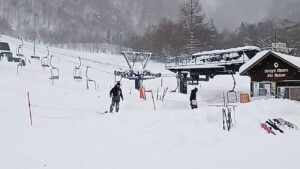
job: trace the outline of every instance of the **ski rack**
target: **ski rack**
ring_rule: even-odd
[[[59,69],[57,67],[53,66],[52,61],[52,60],[54,56],[52,55],[51,54],[50,61],[51,71],[50,69],[51,77],[48,79],[52,80],[52,85],[54,81],[54,80],[58,80],[59,78]]]
[[[50,67],[49,62],[49,58],[50,52],[48,46],[47,49],[47,55],[41,59],[41,64],[43,68],[48,67]]]
[[[231,103],[229,98],[229,94],[232,93],[233,93],[235,97],[235,102],[234,100],[235,103],[238,102],[237,92],[235,90],[236,85],[236,81],[234,77],[233,72],[231,75],[233,79],[234,85],[233,84],[233,89],[228,91],[227,94],[227,102],[230,103]]]
[[[81,68],[81,59],[82,58],[78,57],[79,61],[79,66],[75,66],[75,68],[73,70],[73,79],[78,80],[82,80],[81,71],[80,66]]]
[[[91,78],[88,77],[88,71],[90,67],[91,66],[87,66],[86,69],[86,79],[87,77],[86,82],[87,87],[88,91],[90,88],[89,84],[90,84],[91,81],[94,85],[95,87],[95,90],[97,90],[96,81],[91,79]]]
[[[237,107],[236,105],[228,104],[228,103],[225,97],[225,93],[223,91],[223,103],[224,101],[223,105],[209,105],[207,106],[222,107],[222,112],[223,122],[222,120],[223,124],[223,130],[225,130],[230,131],[235,124],[236,126],[236,122],[235,109]],[[233,117],[234,119],[234,125],[233,122]]]

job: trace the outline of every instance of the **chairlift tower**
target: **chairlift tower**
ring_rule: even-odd
[[[36,47],[37,31],[36,29],[37,25],[37,18],[38,16],[37,11],[36,0],[33,0],[34,16],[34,31],[33,46],[33,55],[30,57],[33,59],[38,59],[39,61],[40,57],[36,55]]]
[[[161,73],[156,73],[158,74],[152,73],[146,69],[149,62],[152,56],[152,53],[142,52],[126,52],[124,51],[120,53],[124,56],[124,57],[128,65],[129,70],[114,71],[115,77],[120,76],[121,78],[125,78],[131,80],[135,80],[135,89],[139,89],[143,84],[144,79],[145,80],[154,79],[160,77],[161,77]]]

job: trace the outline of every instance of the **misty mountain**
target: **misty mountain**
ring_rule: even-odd
[[[131,24],[135,30],[139,32],[139,33],[143,33],[148,26],[150,25],[157,24],[162,18],[166,17],[172,19],[174,19],[178,17],[179,6],[180,4],[180,0],[112,0],[117,8],[122,12],[123,16],[126,16],[130,18]]]

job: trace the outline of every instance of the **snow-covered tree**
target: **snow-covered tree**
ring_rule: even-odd
[[[186,33],[185,39],[186,47],[186,51],[188,54],[192,54],[200,51],[203,47],[201,43],[201,38],[203,35],[204,25],[203,24],[204,17],[202,13],[202,9],[201,5],[198,0],[188,0],[184,3],[183,3],[180,9],[180,14],[179,23],[184,26],[183,27],[185,30],[185,35]]]

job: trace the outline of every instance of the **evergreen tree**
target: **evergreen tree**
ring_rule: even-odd
[[[198,0],[188,0],[181,6],[180,11],[180,18],[179,23],[183,26],[185,34],[184,40],[186,44],[185,50],[188,54],[192,54],[201,51],[202,47],[201,42],[201,38],[203,35],[203,28],[204,28],[203,24],[204,16],[200,13],[202,12],[202,8]]]
[[[214,24],[214,22],[212,19],[208,26],[208,33],[207,33],[208,35],[206,40],[207,40],[206,50],[213,50],[219,48],[219,36]]]

